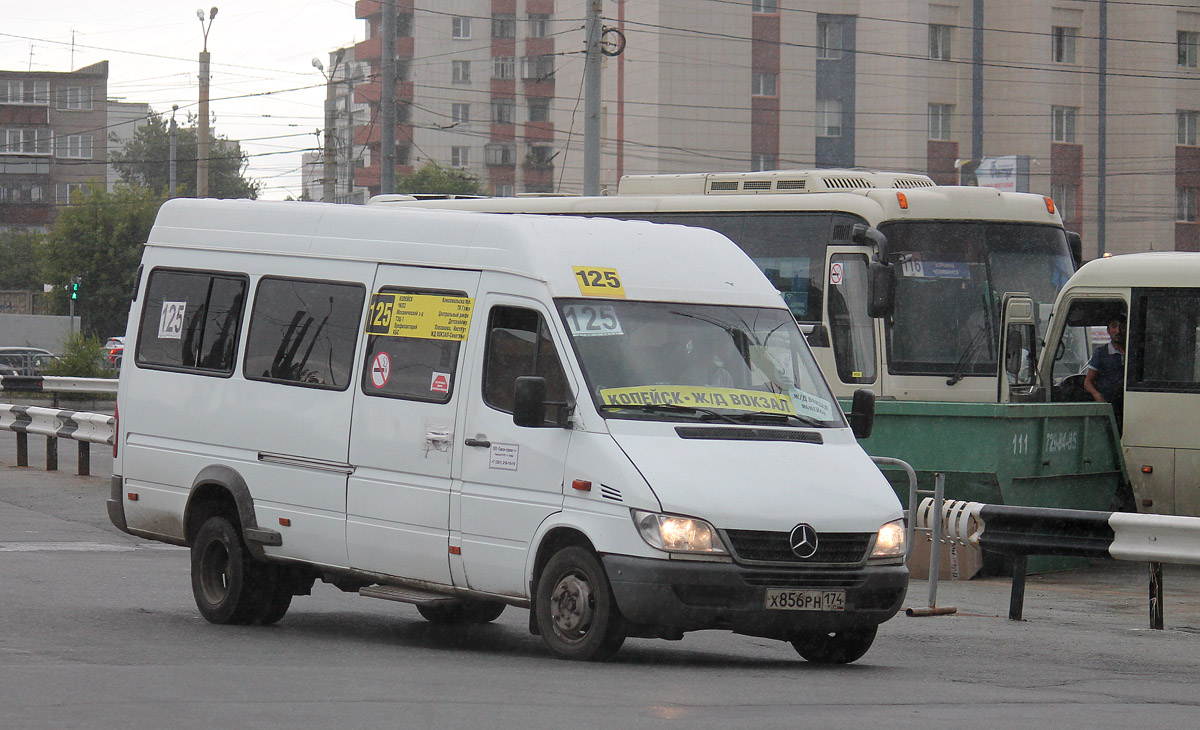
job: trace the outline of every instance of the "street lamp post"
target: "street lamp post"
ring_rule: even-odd
[[[336,122],[333,80],[340,57],[339,56],[327,75],[320,59],[314,57],[311,64],[320,71],[326,80],[325,123],[323,154],[323,170],[322,201],[327,202],[336,202],[336,162],[335,129]]]
[[[201,23],[203,35],[203,48],[199,55],[199,114],[197,164],[197,197],[203,198],[208,196],[208,167],[210,150],[209,137],[209,77],[210,55],[207,49],[207,38],[213,21],[218,11],[218,7],[212,6],[206,18],[203,9],[197,9],[197,16]]]

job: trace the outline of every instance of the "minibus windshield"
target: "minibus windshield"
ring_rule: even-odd
[[[577,299],[558,300],[559,311],[581,365],[592,399],[604,417],[680,421],[710,421],[837,428],[845,425],[841,410],[825,383],[793,317],[784,309],[672,303]]]

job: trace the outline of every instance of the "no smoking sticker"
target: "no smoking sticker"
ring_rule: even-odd
[[[372,362],[370,374],[373,386],[377,388],[381,388],[385,386],[388,381],[390,373],[390,359],[386,352],[379,352]]]
[[[843,278],[843,264],[840,262],[831,263],[830,270],[830,283],[834,285],[838,285],[842,284]]]

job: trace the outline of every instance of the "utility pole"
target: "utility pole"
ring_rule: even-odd
[[[583,195],[599,195],[600,139],[601,47],[601,0],[589,0],[585,22],[586,48],[584,79],[585,109]]]
[[[345,107],[347,123],[346,151],[347,171],[347,194],[346,199],[348,203],[354,203],[354,184],[356,157],[354,153],[355,141],[355,130],[353,108],[354,85],[353,72],[354,62],[348,62],[343,65],[343,74],[347,88]]]
[[[974,0],[973,12],[972,47],[972,158],[977,161],[982,160],[984,155],[984,99],[983,95],[984,77],[983,57],[984,53],[984,0]]]
[[[381,194],[392,194],[395,188],[396,155],[395,150],[396,128],[396,26],[397,19],[396,0],[383,0],[382,43],[382,87],[380,99],[381,111]]]
[[[210,149],[209,136],[209,93],[210,55],[207,49],[207,38],[214,18],[219,9],[214,5],[209,12],[206,25],[204,10],[197,10],[197,14],[202,26],[204,46],[199,56],[200,75],[199,80],[199,111],[197,165],[197,197],[204,198],[208,196],[208,173]]]
[[[170,120],[169,133],[169,163],[168,198],[174,198],[177,193],[177,126],[175,117],[175,113],[178,109],[178,105],[172,105],[172,115]]]
[[[1099,36],[1098,143],[1097,168],[1097,256],[1103,256],[1106,250],[1107,134],[1107,72],[1108,0],[1099,0]]]
[[[326,90],[327,94],[324,106],[325,114],[324,128],[322,198],[324,202],[335,202],[336,192],[336,160],[335,129],[336,123],[334,97],[334,78],[337,62],[331,67],[329,73],[325,74],[324,66],[319,58],[312,58],[312,65],[322,73],[326,80]]]

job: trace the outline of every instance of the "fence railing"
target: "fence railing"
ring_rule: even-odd
[[[0,404],[0,430],[14,431],[17,435],[17,466],[24,467],[29,466],[28,451],[28,434],[46,436],[46,471],[58,470],[58,438],[66,438],[76,441],[78,448],[78,475],[85,476],[90,474],[90,444],[101,444],[112,445],[115,439],[116,417],[104,414],[31,406]]]
[[[0,392],[34,392],[108,394],[117,394],[118,380],[114,378],[82,378],[55,376],[43,376],[9,375],[0,377]]]

